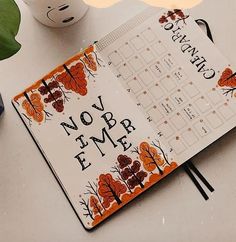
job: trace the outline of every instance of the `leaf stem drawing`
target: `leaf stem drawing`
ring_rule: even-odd
[[[231,97],[233,97],[235,90],[236,92],[236,87],[231,87],[233,88],[226,88],[222,89],[223,91],[223,95],[228,96],[230,93]]]
[[[89,74],[89,77],[91,75],[94,79],[95,75],[96,74],[94,74],[88,69],[86,65],[82,59],[79,60],[83,63],[83,64],[86,70]]]
[[[21,114],[28,120],[29,124],[30,128],[32,124],[32,121],[28,116],[23,113]]]
[[[96,196],[101,205],[104,210],[106,210],[106,209],[103,205],[101,198],[99,195],[98,190],[98,186],[94,181],[92,186],[91,182],[88,182],[89,185],[86,185],[87,190],[88,191],[83,194],[88,194]]]
[[[156,144],[155,142],[151,142],[153,143],[151,144],[160,150],[163,157],[165,161],[169,166],[171,164],[169,162],[166,154],[162,148],[159,140],[156,140]]]
[[[103,61],[99,58],[98,57],[96,52],[95,51],[91,52],[95,55],[95,57],[97,64],[101,67],[100,61],[101,62]]]
[[[94,219],[93,214],[89,206],[89,200],[87,200],[87,203],[84,199],[83,197],[81,201],[79,201],[79,202],[81,206],[83,206],[84,213],[83,215],[87,217],[90,217],[93,221]]]

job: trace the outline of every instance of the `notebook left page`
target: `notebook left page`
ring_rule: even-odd
[[[18,113],[50,167],[85,228],[91,229],[176,168],[178,164],[168,152],[168,148],[162,146],[157,138],[158,136],[123,88],[109,68],[96,51],[94,45],[75,56],[26,89],[14,98],[12,102]]]

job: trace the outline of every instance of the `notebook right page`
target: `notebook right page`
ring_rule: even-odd
[[[161,140],[170,147],[177,160],[184,162],[189,159],[230,130],[235,127],[236,115],[236,78],[233,74],[234,72],[229,62],[218,50],[187,12],[177,10],[170,12],[163,10],[159,11],[154,8],[149,8],[114,31],[97,43],[98,50],[105,60],[109,63],[110,67],[124,87],[142,111],[151,124],[158,132]]]

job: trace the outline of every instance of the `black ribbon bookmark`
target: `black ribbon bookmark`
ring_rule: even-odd
[[[207,194],[202,187],[194,175],[195,174],[208,189],[210,192],[214,192],[214,189],[206,179],[194,165],[191,160],[190,160],[183,164],[183,168],[188,175],[199,191],[204,198],[206,200],[210,199],[209,198]]]
[[[202,19],[198,19],[194,21],[200,26],[203,25],[205,26],[208,38],[214,43],[213,37],[208,23],[206,23],[208,22]]]
[[[214,189],[209,183],[206,179],[194,165],[191,160],[190,160],[183,164],[183,168],[188,175],[199,191],[204,198],[206,200],[210,199],[209,198],[207,194],[204,190],[201,185],[198,181],[194,175],[195,174],[208,189],[210,192],[214,192]],[[194,21],[199,25],[204,25],[206,29],[207,35],[212,42],[214,43],[213,37],[209,26],[207,22],[208,21],[206,21],[202,19],[198,19]]]

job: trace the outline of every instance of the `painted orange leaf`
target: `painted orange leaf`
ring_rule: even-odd
[[[102,216],[102,209],[103,209],[101,205],[100,205],[98,200],[95,196],[91,196],[90,199],[90,206],[92,209],[94,215],[97,215],[98,214]]]
[[[105,208],[108,208],[113,201],[117,201],[116,202],[118,205],[122,203],[120,196],[126,192],[127,190],[126,186],[119,181],[115,180],[114,179],[111,174],[107,173],[108,174],[101,174],[99,177],[98,187],[98,191],[99,195],[103,198],[103,204]]]
[[[221,87],[225,87],[223,86],[230,87],[236,87],[236,76],[233,76],[233,72],[230,68],[226,68],[223,72],[221,76],[219,82],[218,80],[218,85]]]
[[[87,83],[86,76],[84,70],[84,65],[80,62],[77,63],[77,64],[73,66],[69,69],[65,64],[64,67],[66,71],[57,76],[57,81],[62,83],[67,90],[71,90],[83,96],[85,96],[87,93]]]
[[[160,167],[161,166],[163,166],[165,162],[164,163],[164,159],[160,156],[155,148],[151,146],[146,142],[142,142],[140,145],[140,152],[139,156],[142,161],[143,161],[143,165],[146,170],[151,172],[157,168],[160,174],[163,174],[163,172]]]
[[[29,100],[25,99],[22,103],[22,108],[26,110],[26,113],[28,117],[32,117],[36,122],[42,122],[44,118],[44,112],[43,114],[44,107],[43,103],[42,103],[40,94],[36,93],[34,93],[30,95]]]
[[[95,60],[92,54],[86,55],[85,53],[85,58],[84,56],[83,60],[88,68],[95,72],[96,70],[97,72],[97,65]]]

